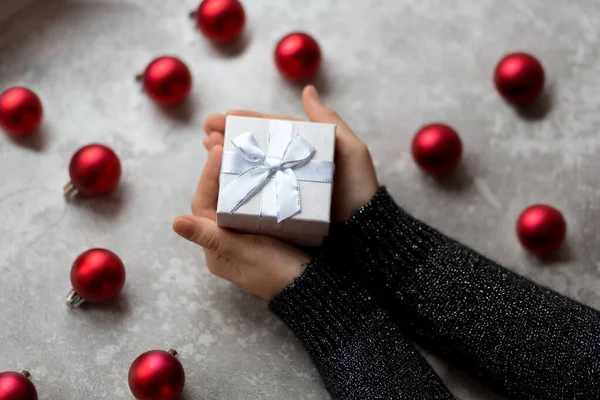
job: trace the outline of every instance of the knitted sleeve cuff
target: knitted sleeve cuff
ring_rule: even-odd
[[[382,257],[381,251],[385,252],[387,256],[400,257],[407,261],[414,262],[425,258],[432,249],[449,240],[439,232],[409,215],[396,204],[384,187],[380,187],[372,199],[355,213],[345,224],[333,227],[329,249],[333,249],[337,252],[342,247],[348,250],[344,255],[356,261],[360,259],[369,259],[373,256]]]
[[[372,303],[366,291],[347,279],[340,277],[327,266],[320,257],[316,257],[309,265],[303,275],[277,295],[270,303],[269,307],[296,335],[307,349],[313,358],[321,360],[329,356],[331,352],[337,349],[358,332],[370,329],[378,319],[386,318],[384,312]]]

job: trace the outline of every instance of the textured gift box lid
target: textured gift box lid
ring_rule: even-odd
[[[301,201],[301,212],[294,216],[282,222],[280,230],[272,233],[280,233],[284,234],[295,233],[320,237],[327,235],[329,230],[331,202],[333,184],[303,181],[299,181]],[[221,173],[219,199],[217,210],[217,222],[219,226],[232,228],[244,231],[255,232],[259,222],[260,202],[262,192],[259,192],[232,214],[225,209],[221,200],[222,189],[236,179],[238,175]],[[299,134],[316,148],[312,160],[333,162],[334,158],[335,134],[336,125],[299,121],[294,121],[293,135]],[[224,141],[224,153],[237,151],[232,143],[233,139],[246,132],[252,133],[261,149],[266,152],[268,140],[269,119],[232,116],[227,116]]]

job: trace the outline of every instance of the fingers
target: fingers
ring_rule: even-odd
[[[275,114],[269,114],[251,111],[245,110],[231,110],[227,112],[227,115],[241,116],[259,118],[272,119],[295,120],[300,121],[301,119],[293,117]]]
[[[240,258],[252,253],[247,251],[248,245],[244,235],[238,234],[217,226],[215,221],[210,219],[196,216],[183,216],[176,219],[173,223],[173,230],[182,237],[202,247],[209,252],[213,252],[228,258]]]
[[[339,125],[341,124],[346,125],[345,122],[341,119],[337,113],[326,106],[321,99],[315,87],[311,85],[307,85],[302,92],[302,99],[305,112],[311,121],[315,122],[330,123]]]
[[[215,219],[219,187],[219,177],[221,160],[223,148],[222,145],[216,144],[210,151],[207,162],[200,178],[192,204],[192,209],[193,213]]]
[[[215,145],[219,145],[223,146],[224,142],[224,137],[222,133],[218,132],[211,132],[204,138],[203,143],[205,148],[210,151]]]
[[[205,133],[217,132],[224,133],[225,127],[225,115],[221,114],[211,114],[205,119],[204,128]]]
[[[362,143],[349,127],[336,112],[327,107],[321,100],[315,87],[311,85],[307,85],[304,89],[302,93],[303,106],[306,114],[312,122],[330,123],[337,125],[336,133],[337,143],[337,147],[344,153],[348,152],[350,147],[354,147]]]
[[[342,128],[340,134],[344,136],[349,136],[356,137],[343,120],[339,116],[336,112],[327,107],[321,100],[315,87],[311,85],[307,85],[302,92],[302,98],[305,112],[311,121],[335,124]],[[226,115],[242,116],[248,117],[272,119],[297,120],[301,119],[284,115],[264,113],[246,110],[230,110],[225,115],[221,114],[212,114],[207,117],[205,121],[204,128],[205,132],[210,135],[214,132],[224,133],[226,120]]]
[[[211,114],[206,119],[204,125],[204,130],[207,135],[203,140],[203,145],[207,150],[211,150],[216,145],[223,145],[224,141],[223,137],[226,123],[226,115],[220,114]],[[227,113],[227,115],[245,116],[250,117],[272,119],[299,120],[299,119],[287,116],[272,114],[268,114],[244,110],[232,110]]]

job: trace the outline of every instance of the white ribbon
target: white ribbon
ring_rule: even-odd
[[[284,220],[295,215],[301,211],[300,193],[298,180],[328,183],[332,183],[334,168],[333,162],[311,160],[316,149],[307,141],[298,134],[293,136],[293,121],[269,120],[269,138],[267,155],[260,148],[251,132],[243,133],[232,141],[236,151],[223,153],[221,173],[240,175],[223,189],[221,195],[221,200],[229,212],[233,213],[242,205],[266,186],[271,187],[268,183],[269,178],[274,177],[275,185],[275,190],[264,190],[261,205],[260,216],[276,216],[278,225]]]

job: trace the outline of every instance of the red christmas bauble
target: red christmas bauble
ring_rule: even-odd
[[[419,167],[429,174],[436,175],[446,174],[456,167],[461,158],[462,152],[462,144],[459,136],[454,129],[444,124],[436,123],[422,127],[415,136],[412,143],[412,154]]]
[[[109,148],[100,144],[90,144],[79,149],[73,156],[70,162],[69,171],[71,182],[65,188],[65,193],[69,195],[73,187],[84,195],[92,196],[105,194],[113,190],[117,187],[121,174],[121,165],[118,156]]]
[[[174,400],[179,396],[183,389],[185,381],[185,375],[184,370],[179,360],[175,357],[176,352],[172,350],[168,352],[160,350],[154,350],[143,353],[132,364],[129,371],[128,380],[130,388],[135,398],[139,400]]]
[[[541,204],[537,204],[529,207],[524,210],[518,219],[517,224],[517,235],[522,245],[531,252],[540,255],[546,255],[556,250],[563,242],[565,238],[567,229],[565,219],[560,211],[548,205]]]
[[[505,100],[517,106],[524,105],[531,102],[537,98],[543,90],[545,79],[545,75],[543,67],[539,61],[532,55],[525,53],[513,53],[504,57],[498,64],[495,70],[494,77],[495,84],[498,91]]]
[[[2,372],[0,375],[0,400],[38,400],[38,395],[35,387],[28,377],[30,375],[25,372],[21,373],[13,372]]]
[[[188,97],[192,87],[192,76],[186,64],[177,58],[169,56],[163,56],[152,61],[145,70],[142,77],[143,85],[145,92],[153,101],[162,106],[171,106],[180,103]]]
[[[237,0],[203,0],[199,6],[195,14],[197,25],[201,31],[208,39],[217,43],[222,43],[231,41],[236,39],[242,34],[245,23],[245,12],[241,3]]]
[[[23,87],[13,87],[3,92],[0,96],[0,127],[10,135],[16,137],[22,137],[32,133],[39,127],[43,114],[43,109],[42,104],[38,96],[32,91]]]
[[[86,301],[93,303],[105,302],[116,296],[121,290],[125,282],[126,274],[124,265],[120,258],[114,253],[108,250],[99,248],[96,248],[86,251],[77,257],[72,266],[70,277],[72,286],[74,292]]]
[[[275,50],[275,63],[280,73],[289,79],[299,81],[307,80],[315,76],[319,69],[321,62],[321,51],[319,46],[315,39],[304,33],[295,32],[297,33],[291,33],[282,38],[278,43]]]

